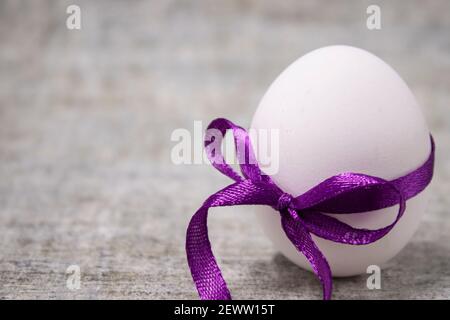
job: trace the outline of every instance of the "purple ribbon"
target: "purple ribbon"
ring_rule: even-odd
[[[207,133],[211,128],[221,131],[220,142],[205,137],[205,149],[212,164],[215,168],[236,182],[210,196],[192,217],[187,230],[186,243],[186,253],[191,272],[201,300],[224,300],[232,298],[212,252],[208,236],[207,223],[208,209],[212,207],[243,205],[265,205],[270,206],[280,213],[282,227],[287,236],[297,249],[307,258],[323,287],[323,298],[327,300],[331,298],[332,288],[332,274],[327,260],[313,241],[311,234],[339,243],[355,245],[365,245],[376,241],[386,235],[395,225],[404,213],[406,205],[405,201],[421,192],[431,181],[433,174],[435,145],[431,136],[431,151],[428,159],[422,166],[410,173],[394,180],[388,181],[379,177],[356,173],[342,173],[328,178],[303,194],[296,197],[284,192],[266,175],[262,173],[255,159],[247,131],[225,119],[215,119],[208,127]],[[398,212],[395,220],[388,226],[374,230],[354,228],[321,212],[347,214],[374,210],[390,207],[398,204]],[[242,176],[235,172],[225,161],[219,147],[214,149],[212,145],[220,145],[224,136],[230,128],[233,134],[236,146],[244,144],[245,148],[236,148],[238,159],[247,159],[240,164]]]

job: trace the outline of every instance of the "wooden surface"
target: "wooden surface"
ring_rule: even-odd
[[[382,30],[370,31],[366,28],[366,7],[374,1],[289,1],[77,1],[82,11],[82,30],[72,32],[65,27],[67,1],[0,1],[0,298],[13,299],[38,298],[42,299],[99,298],[176,299],[197,298],[186,262],[184,247],[185,228],[191,215],[210,193],[229,183],[208,165],[176,166],[170,161],[170,135],[175,128],[193,129],[193,120],[207,121],[223,115],[247,127],[260,99],[271,82],[289,63],[312,49],[331,44],[349,44],[372,51],[394,67],[410,86],[423,108],[438,146],[436,173],[430,207],[418,231],[404,250],[382,271],[382,290],[366,289],[366,275],[335,281],[334,299],[405,299],[450,297],[450,36],[450,1],[376,1],[382,8]],[[254,299],[321,299],[319,283],[311,274],[298,268],[275,251],[254,221],[250,207],[213,209],[209,223],[212,244],[234,297]],[[71,264],[81,268],[80,290],[68,290],[66,270]]]

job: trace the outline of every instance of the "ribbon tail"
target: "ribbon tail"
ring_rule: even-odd
[[[212,251],[208,235],[207,223],[208,207],[202,206],[194,215],[191,220],[187,229],[186,246],[186,250],[188,261],[192,276],[197,288],[199,295],[202,300],[230,300],[231,296]]]
[[[287,236],[297,249],[299,251],[305,256],[311,265],[312,269],[319,279],[323,288],[323,299],[327,300],[331,299],[332,289],[332,276],[330,267],[326,259],[314,242],[310,234],[300,220],[296,220],[289,216],[282,216],[282,221],[281,219],[282,226]]]
[[[226,300],[231,299],[231,296],[212,251],[208,235],[207,220],[209,208],[214,207],[241,205],[266,205],[273,206],[276,202],[279,196],[277,189],[269,183],[255,183],[250,180],[245,180],[233,184],[219,191],[208,198],[203,205],[193,216],[188,226],[186,237],[186,248],[187,258],[193,279],[197,288],[199,295],[202,300]]]

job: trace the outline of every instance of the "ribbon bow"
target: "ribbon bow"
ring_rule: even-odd
[[[216,119],[208,126],[207,133],[212,129],[220,130],[221,135],[216,142],[205,135],[205,149],[212,164],[215,168],[236,182],[210,196],[192,217],[187,230],[186,243],[186,252],[191,273],[201,299],[206,300],[224,300],[232,298],[212,252],[208,236],[207,223],[208,209],[212,207],[243,205],[265,205],[270,206],[280,213],[282,228],[295,247],[307,258],[323,287],[323,298],[327,300],[331,298],[332,288],[332,275],[328,262],[312,239],[311,234],[335,242],[354,245],[365,245],[376,241],[386,235],[395,225],[403,215],[406,205],[405,201],[421,192],[430,182],[433,174],[435,145],[431,136],[431,151],[428,159],[422,166],[410,173],[394,180],[388,181],[379,177],[356,173],[343,173],[330,177],[304,193],[296,197],[284,192],[268,176],[263,174],[256,163],[247,131],[225,119]],[[345,214],[363,212],[385,208],[398,204],[398,212],[394,221],[388,226],[374,230],[354,228],[321,212]],[[236,146],[244,144],[245,148],[236,148],[238,159],[249,159],[240,163],[242,176],[235,172],[225,161],[219,148],[213,148],[213,141],[220,146],[221,140],[230,128],[233,134]]]

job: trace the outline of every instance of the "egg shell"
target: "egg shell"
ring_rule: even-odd
[[[364,173],[391,180],[413,171],[427,160],[431,148],[428,128],[424,117],[411,91],[402,79],[390,66],[374,55],[364,50],[348,46],[329,46],[312,51],[292,63],[272,84],[262,99],[253,117],[251,127],[254,131],[279,129],[278,171],[270,176],[279,187],[294,196],[300,195],[327,178],[342,172]],[[369,265],[382,266],[406,245],[416,230],[426,207],[429,191],[427,189],[408,201],[404,215],[390,233],[375,243],[360,246],[335,243],[312,235],[313,239],[329,262],[333,276],[350,276],[365,273]],[[255,207],[256,217],[261,223],[265,232],[275,245],[287,258],[303,268],[311,270],[310,264],[302,254],[298,252],[285,235],[281,227],[279,214],[269,207]],[[364,213],[330,215],[354,227],[374,229],[388,225],[394,220],[398,210],[398,206]]]

